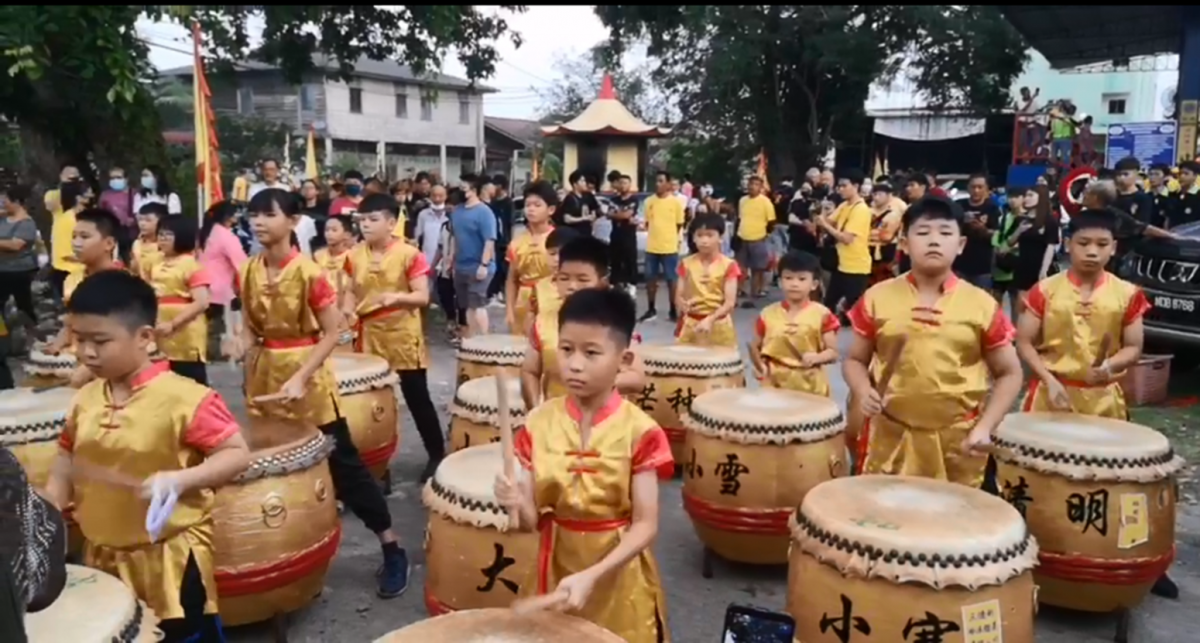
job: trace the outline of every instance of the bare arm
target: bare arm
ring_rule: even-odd
[[[861,399],[873,386],[870,378],[869,369],[875,350],[875,345],[874,341],[854,332],[852,343],[843,361],[843,375],[852,393]]]
[[[1057,244],[1048,244],[1043,256],[1039,273],[1039,278],[1045,278],[1054,259],[1057,247]]]
[[[504,289],[506,314],[509,318],[513,318],[516,313],[516,306],[518,298],[518,292],[519,288],[517,275],[518,271],[514,265],[510,261],[510,266],[506,276]]]
[[[1135,365],[1141,357],[1144,343],[1144,327],[1142,318],[1138,318],[1124,327],[1122,334],[1122,348],[1107,361],[1110,372],[1119,373]]]
[[[318,312],[318,320],[321,328],[322,334],[320,339],[294,377],[298,377],[302,382],[307,382],[325,362],[336,347],[340,337],[342,315],[335,305],[330,305]]]
[[[0,251],[14,252],[18,252],[25,248],[28,245],[25,240],[17,238],[0,240]]]
[[[634,474],[631,487],[633,503],[631,524],[618,543],[606,556],[583,572],[598,578],[602,578],[626,566],[652,544],[658,534],[659,508],[659,487],[657,473],[652,470]]]
[[[540,401],[541,395],[542,365],[540,350],[534,347],[534,342],[532,336],[530,344],[526,351],[520,375],[522,397],[527,413],[536,407]],[[531,329],[531,337],[534,329]]]
[[[1035,345],[1042,332],[1042,320],[1033,312],[1027,308],[1021,314],[1018,320],[1016,342],[1016,351],[1021,361],[1025,363],[1033,374],[1044,382],[1055,379],[1054,375],[1049,371],[1037,350]]]
[[[835,363],[838,359],[837,342],[837,335],[836,331],[829,331],[822,334],[824,349],[818,353],[818,364],[822,365]]]
[[[495,239],[485,241],[483,252],[481,256],[481,265],[485,266],[493,261],[495,252]]]
[[[635,352],[632,363],[628,366],[623,366],[618,373],[616,380],[616,387],[619,393],[626,395],[639,393],[643,390],[646,383],[644,364],[642,358]]]
[[[206,454],[205,460],[200,464],[182,471],[179,476],[180,493],[192,490],[213,489],[222,486],[246,469],[251,459],[248,447],[241,433],[237,432],[232,435]]]
[[[738,283],[737,279],[727,278],[723,285],[724,296],[721,304],[709,317],[710,320],[714,320],[719,319],[730,314],[734,308],[737,302],[738,288]]]
[[[1023,374],[1016,350],[1010,343],[986,352],[984,357],[992,377],[991,394],[985,403],[978,422],[979,426],[995,427],[1011,411],[1019,396],[1023,385]]]
[[[73,465],[73,454],[65,449],[60,447],[52,466],[45,490],[45,497],[61,511],[69,506],[73,499],[73,486],[71,480],[71,472]]]
[[[389,293],[386,298],[387,307],[422,308],[429,306],[430,296],[427,276],[414,277],[409,282],[410,292],[399,292]]]
[[[177,317],[169,322],[171,333],[176,332],[207,311],[210,301],[210,291],[208,286],[200,286],[190,290],[192,300]]]

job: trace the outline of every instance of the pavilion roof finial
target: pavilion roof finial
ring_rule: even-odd
[[[613,82],[611,74],[606,71],[603,77],[601,89],[597,97],[599,99],[615,100],[616,96]]]

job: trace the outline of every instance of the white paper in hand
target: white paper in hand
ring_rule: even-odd
[[[153,488],[149,506],[146,514],[145,528],[152,542],[157,542],[158,538],[173,512],[178,498],[178,492],[174,487],[156,483]]]

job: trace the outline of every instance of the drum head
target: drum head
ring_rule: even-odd
[[[67,582],[62,594],[51,606],[42,611],[27,615],[24,621],[30,643],[73,641],[80,642],[116,640],[140,642],[157,640],[157,620],[151,610],[138,602],[134,593],[118,578],[97,570],[75,565],[67,565]]]
[[[45,433],[47,439],[55,438],[62,431],[67,413],[77,390],[66,387],[57,387],[46,389],[20,388],[0,391],[0,445],[15,440],[24,443],[37,439],[40,433]]]
[[[377,639],[375,643],[429,643],[442,641],[460,643],[561,643],[568,640],[574,643],[621,643],[623,639],[596,625],[582,619],[553,612],[537,612],[522,616],[509,609],[484,609],[462,611],[419,622]]]
[[[724,347],[704,347],[678,344],[656,345],[639,345],[635,350],[643,361],[647,375],[661,376],[717,377],[744,373],[745,365],[738,350]]]
[[[768,443],[788,443],[821,441],[840,434],[845,428],[844,418],[838,405],[829,398],[799,392],[776,389],[739,389],[716,389],[702,394],[694,399],[684,423],[700,434],[736,442],[757,444]]]
[[[1141,481],[1159,480],[1177,472],[1184,462],[1175,455],[1168,439],[1157,431],[1140,425],[1112,419],[1066,413],[1014,413],[1008,415],[997,428],[995,442],[1001,449],[998,458],[1041,471],[1078,479]]]
[[[73,370],[77,364],[77,360],[74,355],[66,352],[56,355],[50,355],[38,350],[32,350],[30,352],[27,364],[34,370],[43,371],[55,371],[59,370],[68,371]]]
[[[867,577],[884,577],[895,582],[916,581],[939,587],[959,585],[971,588],[991,584],[999,584],[1031,568],[1035,564],[1037,547],[1020,514],[1002,499],[977,489],[936,480],[903,476],[868,475],[830,480],[812,489],[804,499],[794,523],[793,537],[806,552],[844,572]]]
[[[493,443],[459,450],[446,457],[439,465],[433,477],[427,484],[423,493],[423,500],[431,510],[457,522],[471,524],[482,527],[493,527],[503,531],[508,529],[508,511],[496,501],[494,491],[495,479],[504,470],[501,444]],[[518,477],[525,478],[528,474],[518,465],[515,472]]]
[[[333,353],[328,360],[340,388],[386,377],[391,372],[387,360],[374,355],[355,353]]]
[[[527,338],[519,335],[508,335],[490,334],[467,338],[462,341],[459,350],[459,356],[476,359],[483,358],[518,357],[523,358],[529,345]]]
[[[494,416],[498,411],[497,385],[495,376],[487,376],[467,381],[459,387],[453,401],[452,412],[457,415],[461,412],[472,416],[482,413],[488,413]],[[521,393],[521,383],[516,377],[507,377],[505,382],[509,414],[519,416],[524,416],[524,403]]]

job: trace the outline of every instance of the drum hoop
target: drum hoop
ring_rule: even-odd
[[[508,351],[502,350],[494,350],[478,351],[460,348],[457,352],[456,358],[465,361],[472,363],[490,365],[510,365],[516,361],[523,360],[525,356],[525,349]]]
[[[452,401],[450,411],[452,416],[473,419],[481,417],[496,417],[499,413],[498,403],[484,403],[468,402],[463,400],[457,392]],[[519,407],[509,404],[509,416],[514,419],[523,419],[526,415],[523,404]]]
[[[36,360],[31,356],[24,361],[24,370],[27,372],[42,371],[73,371],[78,364],[77,360],[72,359],[60,356],[47,356],[51,359],[41,360]]]
[[[386,388],[395,384],[398,378],[395,372],[386,369],[386,366],[383,371],[366,375],[359,376],[343,380],[338,378],[336,372],[334,373],[338,388],[340,393],[345,393],[357,391]]]
[[[658,376],[685,377],[701,379],[716,376],[725,376],[744,373],[746,367],[740,356],[736,358],[724,361],[701,364],[682,364],[678,362],[643,357],[644,370],[648,376]]]
[[[146,609],[140,600],[135,598],[135,610],[132,619],[125,626],[116,638],[123,643],[137,641],[138,637],[142,634],[141,630],[145,616]]]
[[[253,459],[248,468],[233,480],[233,484],[246,484],[263,478],[310,469],[327,459],[334,448],[333,440],[328,438],[324,434],[318,433],[300,446],[268,456]]]
[[[43,420],[30,424],[23,424],[7,423],[0,426],[0,443],[7,443],[9,438],[20,439],[20,444],[28,444],[53,441],[57,440],[65,427],[66,417],[65,412],[62,416],[48,421]],[[23,437],[29,433],[29,437]]]
[[[444,504],[474,515],[475,519],[453,516],[441,511],[434,511],[439,515],[456,523],[471,524],[478,526],[489,526],[505,532],[508,521],[508,509],[494,501],[483,501],[472,498],[467,498],[460,493],[441,484],[434,476],[428,481],[424,489],[425,504],[434,510],[434,504]],[[480,514],[486,515],[486,519],[479,517]]]
[[[1146,482],[1168,478],[1182,468],[1185,462],[1170,446],[1160,454],[1137,457],[1110,457],[1090,456],[1039,448],[993,436],[992,441],[999,448],[994,456],[998,461],[1076,480],[1119,481]]]
[[[683,423],[699,433],[719,437],[738,437],[749,443],[769,442],[774,443],[807,443],[820,442],[845,431],[845,422],[842,412],[834,407],[835,415],[821,419],[770,426],[716,419],[696,412],[694,402],[692,408],[687,412]]]

